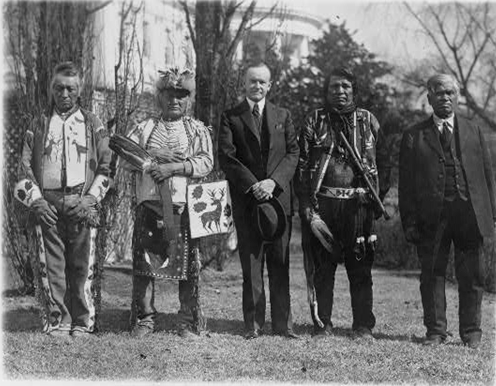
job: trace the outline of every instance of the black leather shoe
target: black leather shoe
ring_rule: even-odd
[[[313,340],[314,339],[317,340],[325,338],[328,334],[327,333],[323,328],[322,330],[314,331],[311,336]]]
[[[302,338],[301,337],[293,332],[291,329],[290,331],[288,331],[284,334],[282,335],[285,337],[289,339],[293,339],[297,340]]]
[[[276,335],[288,338],[289,339],[300,339],[300,337],[291,330],[287,330],[289,331],[277,331],[272,333],[275,335]]]
[[[255,339],[261,336],[262,335],[261,330],[251,330],[247,332],[246,332],[244,336],[244,337],[246,340],[250,340]]]
[[[426,346],[436,346],[444,343],[444,338],[438,335],[432,335],[426,337],[422,344]]]
[[[359,327],[359,328],[353,331],[353,336],[356,340],[357,339],[368,341],[374,341],[374,338],[371,329],[370,329],[366,327]]]
[[[178,330],[178,335],[182,338],[195,338],[199,336],[199,334],[191,330],[191,329],[187,327],[183,327]]]
[[[472,349],[477,349],[480,345],[480,340],[476,339],[471,339],[464,342],[464,346],[466,346]]]
[[[142,338],[153,333],[153,325],[144,325],[137,324],[132,330],[130,333],[131,336],[135,338]]]
[[[321,339],[326,337],[327,336],[332,335],[332,324],[326,325],[325,327],[321,327],[315,324],[313,327],[313,330],[311,336],[314,339]]]

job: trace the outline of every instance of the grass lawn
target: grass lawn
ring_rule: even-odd
[[[131,273],[128,269],[107,268],[103,285],[102,331],[89,339],[61,341],[41,334],[36,308],[31,297],[3,297],[3,369],[4,377],[17,380],[110,380],[134,384],[138,381],[184,381],[251,382],[330,383],[447,384],[494,384],[495,334],[494,295],[486,294],[483,305],[483,342],[477,351],[463,346],[458,335],[458,298],[455,285],[447,285],[448,322],[451,335],[446,344],[438,347],[424,347],[419,342],[424,334],[418,277],[416,273],[374,270],[374,310],[376,317],[375,342],[355,341],[351,335],[351,313],[347,277],[343,266],[337,272],[333,318],[334,334],[322,340],[314,341],[310,335],[312,327],[307,301],[302,255],[294,253],[291,262],[291,294],[295,330],[303,339],[296,341],[270,335],[270,312],[267,308],[266,336],[250,341],[243,340],[241,268],[237,257],[229,261],[224,272],[207,269],[203,272],[201,297],[208,320],[208,333],[198,337],[182,339],[176,335],[178,302],[177,283],[165,281],[157,282],[156,305],[159,313],[156,333],[142,340],[131,338],[127,332],[131,290]],[[293,242],[295,247],[300,242],[297,235]]]

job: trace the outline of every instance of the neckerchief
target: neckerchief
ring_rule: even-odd
[[[350,104],[342,109],[336,109],[335,107],[327,106],[327,111],[329,116],[331,127],[336,133],[336,134],[342,131],[350,142],[351,138],[353,132],[354,127],[353,116],[356,110],[356,106],[354,102]],[[341,141],[337,135],[337,141],[339,145],[341,145]]]

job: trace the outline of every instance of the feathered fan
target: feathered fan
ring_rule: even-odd
[[[153,161],[152,156],[137,143],[128,138],[118,134],[115,134],[110,137],[109,143],[109,147],[118,155],[138,169],[142,172],[152,165]]]

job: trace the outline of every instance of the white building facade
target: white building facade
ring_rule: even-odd
[[[149,2],[145,1],[129,12],[122,28],[121,23],[126,6],[123,2],[114,1],[97,13],[94,26],[95,40],[93,72],[94,86],[96,90],[107,90],[115,88],[115,67],[119,62],[119,53],[121,53],[121,71],[127,65],[131,82],[136,80],[142,65],[144,80],[144,91],[152,91],[157,72],[171,66],[189,66],[194,67],[195,59],[184,12],[177,0],[159,0]],[[256,8],[253,19],[255,25],[248,35],[237,47],[237,60],[243,60],[246,46],[250,44],[258,47],[262,52],[270,46],[280,52],[281,58],[286,54],[292,66],[297,66],[303,63],[306,57],[311,51],[311,41],[321,36],[324,22],[317,17],[294,10],[286,6],[276,8],[269,16],[270,7]],[[243,7],[234,17],[231,28],[235,31],[238,27],[242,16]],[[194,3],[190,2],[190,11],[194,18]],[[126,53],[131,46],[130,55]]]

